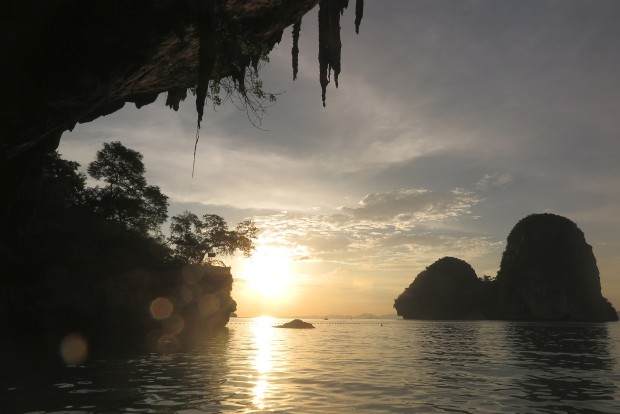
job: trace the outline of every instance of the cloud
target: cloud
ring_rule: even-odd
[[[469,213],[472,206],[479,201],[475,195],[467,191],[456,189],[450,192],[442,192],[425,189],[416,189],[410,188],[381,193],[368,194],[359,203],[359,207],[351,208],[342,206],[341,211],[357,220],[384,221],[393,221],[397,224],[402,222],[419,221],[431,221],[444,220]]]
[[[296,260],[330,263],[337,267],[347,266],[365,271],[376,270],[402,270],[423,268],[443,256],[452,255],[466,260],[497,253],[503,243],[490,236],[470,231],[459,230],[457,225],[461,219],[472,220],[471,208],[479,201],[475,194],[462,190],[443,192],[424,189],[400,189],[381,193],[368,194],[358,203],[358,207],[343,207],[328,214],[281,213],[256,217],[257,225],[263,229],[262,237],[287,249],[297,248],[307,253]]]
[[[479,190],[485,191],[491,188],[499,188],[503,189],[508,187],[512,182],[513,178],[510,174],[506,173],[495,173],[491,174],[485,174],[474,186]]]

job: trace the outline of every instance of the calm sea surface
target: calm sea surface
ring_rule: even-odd
[[[43,374],[2,372],[0,394],[0,413],[207,413],[228,412],[333,413],[613,413],[620,414],[620,324],[542,324],[495,322],[430,322],[391,320],[310,320],[317,328],[312,330],[275,329],[270,326],[286,320],[231,319],[227,332],[205,342],[203,348],[168,355],[152,354],[132,359],[90,360],[82,366],[73,366]]]

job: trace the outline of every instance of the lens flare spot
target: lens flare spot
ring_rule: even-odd
[[[184,328],[184,321],[179,315],[174,314],[169,317],[163,321],[162,326],[163,324],[163,331],[168,335],[175,336],[179,334]]]
[[[163,320],[169,317],[173,310],[173,306],[172,302],[168,299],[163,297],[161,297],[152,301],[150,307],[150,312],[153,318],[157,320]]]
[[[218,311],[220,307],[220,301],[216,295],[208,294],[204,294],[201,298],[199,302],[199,307],[200,311],[203,316],[208,316],[212,315]]]
[[[80,334],[74,333],[69,335],[68,335],[61,341],[60,348],[61,357],[67,365],[77,365],[83,363],[86,359],[88,355],[88,346],[86,340]]]

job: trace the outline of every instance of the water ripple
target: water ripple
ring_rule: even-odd
[[[620,324],[527,324],[495,322],[341,321],[312,321],[317,329],[304,331],[270,328],[274,321],[234,319],[224,334],[208,340],[199,349],[167,355],[151,354],[133,359],[92,361],[87,364],[34,376],[24,372],[6,373],[0,385],[5,402],[2,412],[31,413],[178,413],[185,414],[226,412],[325,413],[517,413],[620,413],[619,371]]]

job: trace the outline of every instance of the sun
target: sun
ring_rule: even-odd
[[[240,273],[239,278],[245,281],[250,289],[255,293],[266,299],[276,299],[284,296],[288,294],[291,287],[292,279],[292,266],[294,253],[291,249],[284,247],[265,244],[260,243],[257,247],[251,258],[245,260],[243,268]]]

